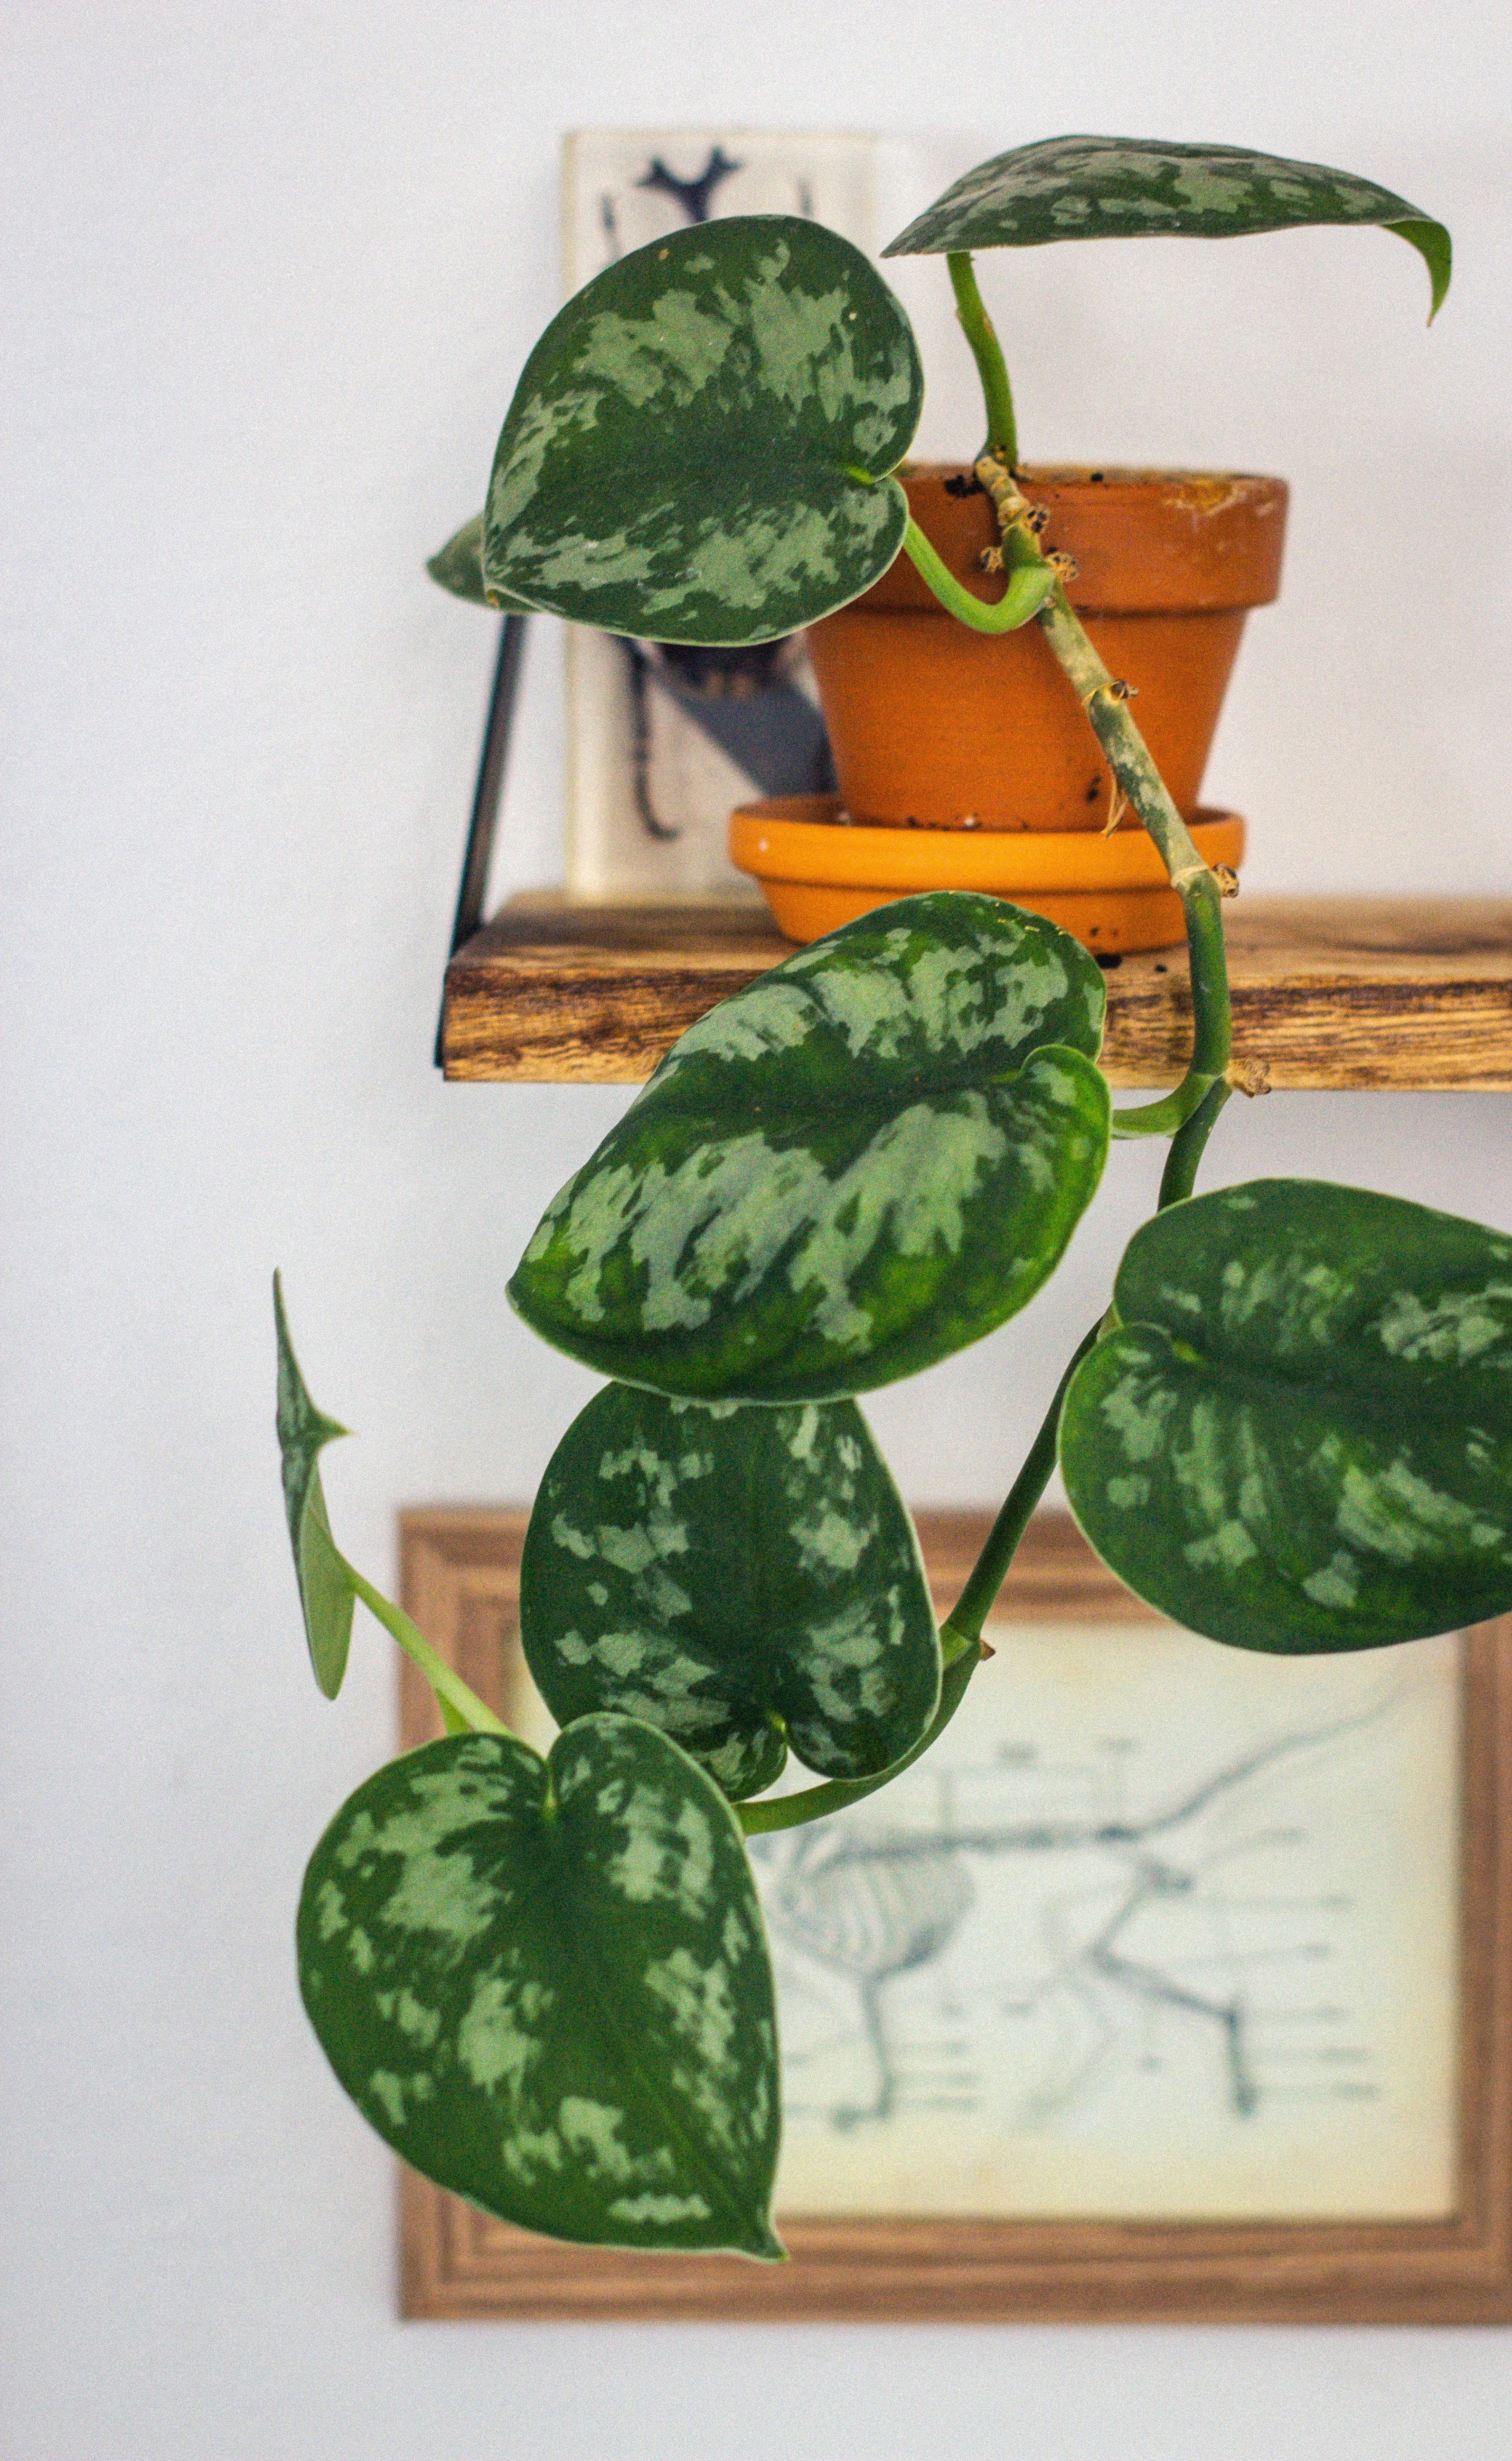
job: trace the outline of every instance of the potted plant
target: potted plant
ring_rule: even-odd
[[[535,1504],[521,1575],[525,1654],[563,1732],[545,1760],[510,1734],[334,1546],[317,1456],[339,1429],[309,1399],[277,1301],[285,1496],[316,1680],[337,1691],[360,1598],[431,1677],[448,1733],[379,1771],[341,1808],[310,1859],[298,1919],[302,1991],[337,2077],[384,2137],[424,2173],[505,2218],[573,2240],[779,2255],[769,2210],[780,2116],[772,1985],[744,1839],[836,1813],[910,1766],[958,1710],[979,1662],[984,1620],[1057,1457],[1075,1516],[1100,1555],[1139,1595],[1189,1629],[1257,1651],[1320,1653],[1410,1640],[1512,1608],[1512,1239],[1367,1190],[1276,1179],[1193,1194],[1200,1157],[1234,1085],[1220,891],[1075,612],[1004,445],[995,349],[978,326],[993,434],[975,469],[1000,528],[1005,588],[992,607],[941,569],[891,473],[913,430],[919,382],[905,326],[863,259],[803,223],[713,225],[623,261],[565,310],[533,354],[504,427],[481,553],[490,593],[650,634],[729,639],[789,631],[868,588],[902,546],[955,612],[989,633],[1035,618],[1164,865],[1188,930],[1194,1007],[1193,1057],[1174,1094],[1115,1112],[1098,1063],[1105,983],[1094,957],[1054,920],[979,893],[930,892],[891,903],[799,951],[692,1027],[543,1218],[509,1288],[527,1323],[610,1380],[564,1436]],[[1096,1190],[1111,1136],[1169,1139],[1158,1211],[1132,1239],[954,1609],[937,1633],[912,1531],[855,1397],[941,1359],[1004,1323],[1045,1284]],[[1361,183],[1246,159],[1274,219],[1388,220],[1448,279],[1440,228]],[[938,210],[989,217],[1003,167],[990,165]],[[817,1783],[771,1794],[790,1750]]]
[[[1110,747],[1077,712],[1095,683],[1085,652],[1139,703],[1139,733],[1206,862],[1237,868],[1245,834],[1234,815],[1199,814],[1201,777],[1247,610],[1277,594],[1287,492],[1281,481],[1233,473],[1022,467],[1009,374],[976,284],[973,250],[1097,237],[1232,236],[1317,223],[1373,223],[1406,236],[1427,259],[1436,311],[1450,275],[1448,234],[1401,197],[1347,174],[1230,149],[1072,137],[1017,149],[969,173],[890,244],[885,256],[943,252],[983,387],[987,440],[974,468],[913,467],[905,460],[923,404],[923,375],[904,311],[854,249],[816,226],[776,217],[699,225],[607,269],[568,303],[531,356],[499,446],[487,517],[468,524],[431,566],[445,585],[500,605],[539,605],[615,631],[652,623],[687,650],[749,643],[804,618],[839,775],[840,799],[784,797],[734,817],[733,858],[760,877],[781,929],[803,940],[906,889],[950,885],[1013,893],[1106,954],[1180,940],[1182,916]],[[619,326],[641,336],[635,378],[618,391],[594,354]],[[802,298],[818,314],[804,344],[781,311]],[[723,585],[688,590],[721,557],[735,557]],[[780,354],[808,350],[800,386]],[[622,482],[606,501],[603,473],[613,462]],[[645,557],[644,589],[625,586]]]

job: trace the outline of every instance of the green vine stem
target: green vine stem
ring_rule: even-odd
[[[985,450],[1013,471],[1018,466],[1016,425],[1010,381],[1004,355],[977,287],[970,252],[948,251],[947,262],[962,330],[975,357],[987,410],[989,429]]]
[[[910,515],[903,546],[926,585],[948,612],[965,625],[984,634],[1000,635],[1021,628],[1041,610],[1055,584],[1054,571],[1040,558],[1016,562],[1010,567],[1007,589],[997,602],[980,600],[958,581]]]
[[[1161,1180],[1157,1209],[1161,1211],[1191,1195],[1198,1168],[1207,1140],[1233,1089],[1222,1080],[1211,1086],[1206,1096],[1171,1141]]]
[[[982,1629],[1001,1588],[1026,1529],[1054,1468],[1059,1417],[1069,1384],[1077,1365],[1097,1341],[1101,1322],[1085,1336],[1068,1362],[1033,1445],[998,1514],[977,1562],[942,1633],[962,1647],[980,1640]]]
[[[870,1778],[853,1781],[832,1781],[784,1796],[732,1806],[746,1836],[769,1833],[807,1824],[841,1810],[892,1782],[932,1746],[956,1713],[982,1655],[980,1644],[965,1643],[945,1666],[939,1706],[933,1722],[920,1741],[904,1758]]]
[[[1060,1413],[1075,1370],[1114,1319],[1106,1315],[1080,1341],[1068,1362],[1045,1418],[942,1636],[951,1653],[976,1642],[1054,1466]],[[1233,1089],[1224,1081],[1212,1083],[1201,1102],[1173,1137],[1160,1188],[1158,1211],[1190,1196],[1207,1140]]]
[[[353,1592],[424,1675],[436,1694],[448,1732],[479,1731],[508,1736],[511,1731],[429,1644],[405,1613],[375,1589],[343,1558],[339,1558]]]
[[[1222,919],[1223,882],[1201,856],[1127,709],[1128,693],[1104,665],[1068,602],[1061,565],[1044,555],[1012,475],[1014,445],[990,450],[975,463],[975,476],[990,499],[999,526],[1008,583],[1003,598],[990,607],[962,587],[910,517],[904,548],[946,610],[982,633],[1005,633],[1034,617],[1079,699],[1121,791],[1156,845],[1182,908],[1188,944],[1194,1023],[1192,1054],[1182,1082],[1169,1096],[1113,1114],[1115,1136],[1165,1135],[1173,1139],[1159,1194],[1160,1210],[1190,1195],[1204,1146],[1230,1093],[1231,1018]],[[942,1630],[945,1674],[940,1708],[928,1731],[904,1759],[866,1781],[835,1781],[735,1808],[745,1834],[770,1833],[828,1816],[890,1783],[932,1745],[955,1713],[982,1653],[981,1631],[1054,1466],[1060,1412],[1071,1379],[1109,1320],[1105,1317],[1078,1344],[957,1604]],[[1012,403],[1000,351],[977,291],[969,257],[951,255],[949,265],[963,327],[976,355],[994,440],[1012,432]]]
[[[1033,509],[1019,492],[1012,473],[1000,460],[986,454],[975,463],[975,476],[991,500],[1005,546],[1016,568],[1033,561],[1054,572],[1054,581],[1035,617],[1047,641],[1075,693],[1121,791],[1152,839],[1182,905],[1188,947],[1194,1018],[1192,1054],[1182,1081],[1168,1097],[1114,1112],[1114,1136],[1172,1135],[1198,1110],[1213,1084],[1227,1079],[1232,1058],[1231,1016],[1221,909],[1226,883],[1203,860],[1129,713],[1127,688],[1110,674],[1073,610],[1054,559],[1044,557],[1031,524]]]
[[[1187,936],[1194,1011],[1194,1047],[1183,1081],[1170,1096],[1114,1114],[1114,1135],[1173,1134],[1199,1109],[1213,1083],[1225,1078],[1231,1059],[1231,1021],[1220,902],[1224,884],[1200,856],[1128,711],[1126,690],[1108,672],[1072,609],[1054,560],[1044,556],[1015,480],[1018,453],[1012,392],[1003,353],[978,288],[969,252],[947,254],[959,322],[976,360],[988,419],[988,443],[974,473],[993,503],[1010,579],[1003,598],[989,610],[959,584],[911,523],[904,545],[922,576],[949,612],[981,632],[1007,632],[1033,614],[1073,686],[1122,792],[1154,841],[1182,901]]]

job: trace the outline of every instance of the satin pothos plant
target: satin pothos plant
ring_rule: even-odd
[[[1279,1178],[1193,1194],[1200,1154],[1235,1082],[1218,880],[1201,861],[1018,494],[1009,380],[971,268],[975,248],[1151,232],[1239,233],[1310,223],[1385,225],[1424,254],[1437,305],[1449,280],[1448,234],[1398,197],[1336,172],[1223,150],[1074,138],[998,158],[951,188],[888,252],[944,252],[985,385],[988,439],[975,469],[999,516],[1003,595],[987,606],[941,574],[892,475],[915,430],[923,386],[907,319],[863,257],[820,226],[779,217],[702,225],[623,259],[568,304],[532,353],[504,423],[485,516],[442,553],[443,578],[487,600],[672,642],[731,644],[790,632],[862,591],[903,550],[962,619],[987,631],[1037,621],[1183,900],[1192,972],[1193,1054],[1172,1095],[1115,1111],[1099,1063],[1105,984],[1095,959],[1054,924],[994,899],[950,892],[904,899],[794,954],[688,1031],[541,1221],[508,1289],[535,1331],[609,1380],[566,1432],[544,1476],[523,1548],[520,1609],[526,1659],[562,1733],[544,1759],[513,1736],[335,1548],[317,1455],[338,1429],[309,1400],[277,1302],[284,1488],[316,1681],[334,1696],[361,1599],[429,1675],[448,1732],[381,1769],[340,1810],[310,1860],[297,1924],[303,1997],[337,2076],[375,2129],[417,2170],[505,2219],[573,2240],[779,2255],[769,2211],[780,2120],[773,1986],[745,1839],[836,1813],[910,1766],[958,1711],[980,1660],[983,1623],[1055,1461],[1082,1530],[1132,1592],[1192,1631],[1253,1651],[1330,1653],[1407,1641],[1512,1609],[1512,1241],[1488,1229],[1365,1190]],[[856,1397],[940,1361],[1002,1326],[1048,1281],[1096,1191],[1112,1136],[1169,1139],[1159,1209],[1132,1240],[954,1610],[937,1631],[914,1533]],[[814,1782],[773,1793],[791,1753]]]

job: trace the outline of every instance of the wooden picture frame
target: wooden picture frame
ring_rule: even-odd
[[[733,2258],[645,2255],[558,2245],[499,2223],[404,2169],[400,2175],[401,2314],[410,2319],[820,2322],[1197,2321],[1493,2324],[1512,2321],[1512,1617],[1464,1636],[1460,1664],[1460,1839],[1457,2189],[1449,2215],[1434,2220],[1162,2221],[833,2215],[779,2219],[791,2261],[763,2267]],[[506,1718],[509,1663],[518,1654],[516,1612],[522,1510],[415,1509],[400,1515],[402,1600],[434,1645]],[[1066,1515],[1044,1513],[1033,1525],[1004,1591],[999,1615],[1042,1625],[1157,1622],[1091,1554]],[[959,1591],[989,1525],[979,1512],[921,1513],[920,1535],[941,1614]],[[430,1691],[406,1660],[401,1677],[401,1736],[410,1747],[440,1732]]]

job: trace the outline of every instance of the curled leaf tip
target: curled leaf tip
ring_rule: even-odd
[[[289,1337],[280,1273],[274,1272],[273,1291],[278,1366],[276,1428],[280,1447],[285,1503],[310,1658],[318,1686],[328,1698],[334,1698],[344,1675],[350,1642],[354,1595],[350,1572],[332,1540],[318,1468],[318,1454],[326,1444],[350,1432],[315,1407],[307,1389]]]
[[[1386,226],[1413,246],[1422,256],[1429,271],[1431,286],[1431,302],[1428,322],[1432,326],[1448,293],[1452,276],[1452,237],[1445,225],[1426,218],[1413,218],[1390,223]]]
[[[437,553],[427,560],[426,570],[430,577],[452,594],[467,602],[482,607],[500,608],[500,600],[497,592],[484,588],[481,564],[483,517],[480,512],[465,523]]]

